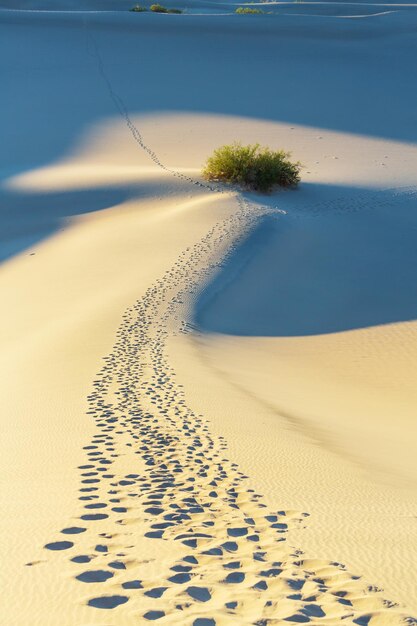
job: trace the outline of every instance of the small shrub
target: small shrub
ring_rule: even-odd
[[[182,13],[182,10],[173,8],[169,9],[159,4],[152,4],[150,8],[151,11],[159,13],[180,14]]]
[[[235,13],[240,14],[263,14],[264,12],[262,10],[249,8],[250,7],[238,7],[235,12]]]
[[[129,10],[132,12],[145,12],[148,10],[144,7],[139,5],[136,5]]]
[[[273,151],[266,147],[262,147],[258,144],[243,146],[238,142],[232,145],[226,145],[217,149],[207,161],[203,173],[205,178],[212,181],[218,181],[238,184],[250,189],[266,192],[271,190],[273,186],[278,185],[282,187],[295,187],[300,180],[301,163],[289,161],[290,153],[283,151]]]
[[[168,9],[164,7],[159,4],[154,4],[150,6],[150,10],[153,12],[162,13],[167,13]]]

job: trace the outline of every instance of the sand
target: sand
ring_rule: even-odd
[[[2,0],[0,14],[3,92],[1,111],[0,340],[2,625],[172,624],[339,623],[376,625],[414,623],[416,578],[415,343],[416,124],[414,67],[416,14],[414,5],[324,4],[269,5],[281,15],[241,18],[223,4],[193,3],[184,16],[133,15],[123,3],[27,2],[10,6]],[[288,148],[304,165],[300,190],[261,196],[208,185],[199,177],[202,164],[214,146],[237,139]]]

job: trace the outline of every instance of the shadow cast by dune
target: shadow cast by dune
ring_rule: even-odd
[[[65,13],[30,13],[10,11],[0,13],[0,48],[3,58],[13,59],[12,66],[5,68],[3,79],[4,93],[0,126],[5,149],[0,153],[0,179],[7,181],[20,173],[36,169],[70,154],[87,128],[127,110],[130,116],[161,112],[206,113],[292,123],[408,142],[417,142],[415,109],[416,83],[410,79],[415,44],[402,32],[415,26],[401,15],[353,24],[348,20],[296,22],[271,20],[236,20],[234,16],[223,16],[221,22],[208,20],[203,16],[188,16],[184,21],[154,20],[149,15],[134,21],[129,12],[112,15]],[[95,190],[57,194],[15,196],[2,192],[0,226],[1,260],[7,259],[57,231],[67,216],[107,208],[124,199],[125,190]],[[25,218],[26,228],[10,211],[19,211],[23,202],[33,205],[33,217]],[[386,57],[386,39],[400,34],[402,42]],[[175,72],[166,59],[167,51],[175,49]],[[153,57],[145,63],[132,63],[133,59],[149,59],[150,48]],[[372,38],[372,55],[363,47]],[[300,42],[303,38],[308,40],[308,53]],[[265,76],[280,77],[265,83]],[[397,112],[387,119],[387,109]],[[156,34],[160,44],[153,46]],[[239,52],[238,63],[234,53],[237,48]],[[197,51],[194,44],[197,37],[199,43]],[[251,89],[246,88],[250,75]],[[249,45],[260,40],[262,45]]]
[[[195,306],[194,321],[201,331],[244,336],[298,336],[331,333],[389,323],[417,319],[417,219],[416,212],[417,198],[413,195],[379,192],[320,186],[324,206],[302,207],[302,195],[295,199],[292,212],[285,216],[273,215],[263,218],[231,255],[222,269],[200,295]],[[351,198],[351,206],[338,210],[337,195]],[[334,212],[327,210],[326,200],[334,197]],[[297,209],[296,200],[301,200]]]
[[[128,200],[150,198],[163,194],[167,187],[164,181],[159,180],[155,183],[147,182],[122,186],[106,187],[95,187],[79,190],[68,190],[56,192],[21,192],[5,190],[0,190],[0,264],[47,239],[67,227],[72,219],[86,214],[104,210],[120,205]],[[170,181],[168,187],[172,190],[173,186],[181,184],[178,180]]]
[[[122,100],[132,116],[171,112],[220,114],[291,123],[407,142],[417,142],[416,81],[412,80],[415,52],[414,13],[400,11],[394,15],[355,20],[332,18],[325,21],[297,16],[262,17],[254,21],[223,15],[220,21],[191,14],[180,20],[157,20],[151,15],[132,16],[129,11],[116,13],[34,13],[3,11],[0,15],[0,52],[3,58],[13,59],[10,68],[5,66],[2,78],[3,94],[0,124],[3,143],[9,147],[0,156],[0,175],[5,178],[55,161],[71,150],[75,139],[97,122],[118,114],[100,70],[100,63],[113,92]],[[166,58],[175,48],[175,64],[167,63]]]
[[[54,193],[20,193],[0,191],[0,263],[15,255],[34,246],[66,226],[72,217],[108,208],[124,201],[128,196],[126,190],[118,189],[92,189],[94,190],[69,191]]]

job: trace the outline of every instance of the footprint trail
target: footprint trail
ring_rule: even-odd
[[[258,217],[254,208],[239,200],[239,207],[233,216],[213,227],[199,243],[183,252],[174,266],[125,313],[112,352],[106,357],[88,398],[90,415],[96,422],[96,432],[85,450],[86,460],[80,467],[79,496],[83,509],[76,522],[64,529],[44,547],[55,558],[67,557],[80,566],[75,578],[83,585],[101,589],[88,597],[87,604],[93,609],[110,610],[130,604],[137,609],[138,623],[154,622],[202,626],[218,624],[334,623],[340,620],[347,624],[417,624],[416,620],[405,618],[397,608],[338,563],[304,559],[301,553],[287,544],[286,535],[290,529],[306,522],[307,514],[288,511],[270,511],[250,486],[249,480],[227,456],[227,442],[210,434],[210,424],[188,406],[185,393],[167,359],[167,340],[172,333],[187,332],[186,303],[220,263],[219,256],[227,240],[237,242]],[[140,549],[137,545],[145,540],[171,543],[179,556],[164,570],[145,578],[136,574]],[[85,555],[77,552],[78,538],[87,549]]]
[[[308,513],[280,510],[271,512],[236,464],[227,457],[227,441],[211,434],[209,422],[188,406],[184,389],[177,381],[167,355],[167,340],[174,334],[190,331],[188,304],[254,224],[265,212],[286,213],[277,209],[250,204],[237,195],[237,208],[232,216],[217,224],[197,243],[184,251],[174,265],[124,314],[112,352],[106,357],[88,398],[90,417],[95,420],[96,432],[85,449],[85,461],[80,467],[79,501],[83,509],[44,546],[51,559],[69,559],[77,570],[75,577],[86,589],[86,604],[93,610],[111,611],[122,620],[126,607],[137,616],[137,624],[152,623],[209,626],[254,624],[258,626],[287,623],[380,625],[417,624],[417,620],[403,615],[400,609],[338,563],[308,559],[285,540],[290,529],[306,523]],[[223,189],[209,185],[166,167],[147,144],[129,116],[128,109],[112,87],[95,41],[90,37],[93,58],[120,115],[137,144],[159,168],[206,193],[223,193]],[[146,569],[139,556],[145,541],[172,546],[175,559],[161,559],[161,567]]]

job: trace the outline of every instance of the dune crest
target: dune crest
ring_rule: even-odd
[[[0,290],[2,294],[0,376],[2,487],[1,545],[3,578],[1,615],[7,626],[162,623],[210,626],[225,624],[340,623],[376,626],[415,623],[415,521],[413,387],[415,312],[413,295],[415,174],[417,161],[414,65],[416,14],[414,6],[316,3],[268,4],[278,15],[239,16],[225,3],[187,3],[185,15],[133,15],[123,2],[21,0],[18,4],[0,0],[0,49],[4,63],[0,161]],[[215,146],[236,140],[288,149],[305,164],[299,190],[262,197],[203,181],[198,172]],[[354,293],[369,297],[365,307],[346,310]],[[343,266],[351,250],[358,255],[349,267]],[[367,276],[357,269],[369,265]]]

